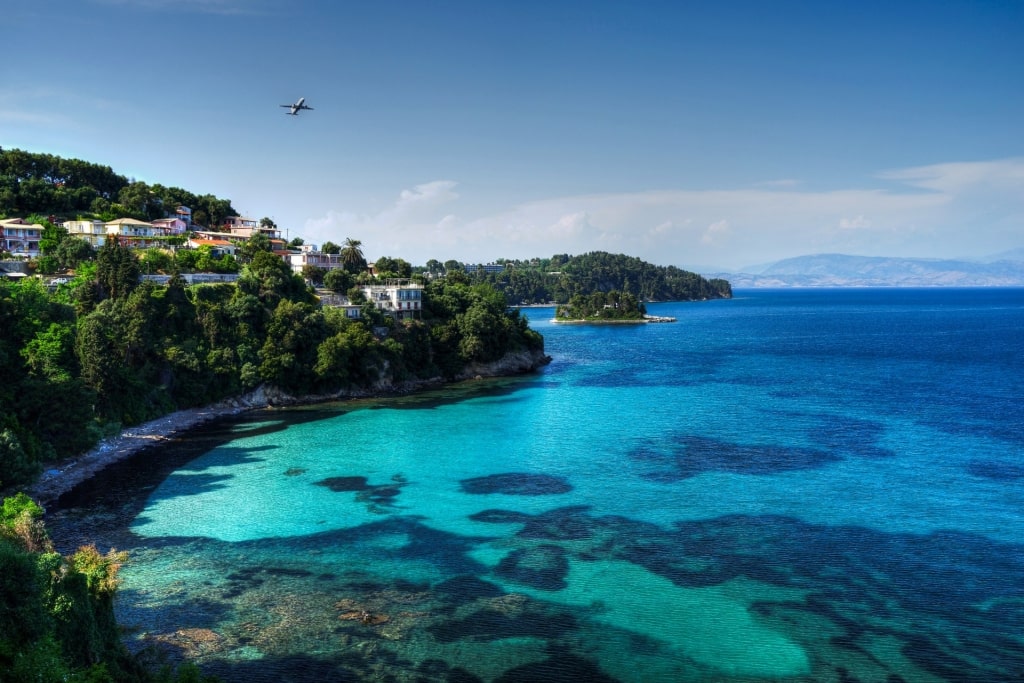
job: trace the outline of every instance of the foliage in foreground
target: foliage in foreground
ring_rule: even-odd
[[[4,683],[110,683],[121,682],[156,683],[212,680],[200,675],[194,666],[150,672],[128,653],[120,640],[120,633],[114,617],[113,600],[118,584],[118,571],[128,554],[111,549],[105,555],[92,545],[81,547],[68,558],[55,551],[42,522],[43,510],[24,493],[4,499],[0,513],[0,680]]]

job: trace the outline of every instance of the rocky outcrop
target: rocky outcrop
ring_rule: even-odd
[[[461,380],[475,378],[508,376],[532,372],[551,362],[551,357],[546,355],[541,351],[525,351],[509,353],[499,360],[489,363],[473,363],[467,366],[455,379]]]

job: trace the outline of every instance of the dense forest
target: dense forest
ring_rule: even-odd
[[[581,294],[574,295],[567,304],[559,304],[556,309],[556,320],[631,321],[629,320],[643,321],[647,312],[645,305],[630,294],[623,294],[615,290],[607,293],[600,291],[593,292],[588,297]]]
[[[106,221],[127,217],[146,221],[164,217],[181,204],[191,208],[193,221],[201,225],[214,226],[221,224],[226,217],[238,215],[229,201],[209,194],[197,195],[179,188],[134,181],[116,173],[108,166],[46,154],[0,148],[0,216],[28,216],[93,217]]]
[[[629,256],[604,252],[592,252],[578,256],[556,255],[549,259],[536,259],[529,261],[498,260],[506,266],[502,272],[490,273],[481,269],[471,275],[474,282],[487,282],[504,294],[510,305],[546,303],[566,304],[577,295],[588,296],[598,292],[605,293],[618,292],[631,295],[640,301],[691,301],[732,297],[730,282],[720,279],[707,279],[698,274],[670,266],[657,266]]]
[[[258,251],[243,268],[237,283],[187,285],[177,276],[164,286],[140,280],[137,255],[111,239],[75,278],[51,291],[37,278],[0,282],[0,381],[6,390],[0,393],[0,487],[33,481],[44,462],[86,451],[104,435],[179,409],[200,406],[265,386],[296,396],[327,394],[419,379],[454,377],[470,363],[496,361],[511,351],[542,351],[543,340],[515,310],[509,310],[501,294],[458,273],[425,284],[422,319],[397,321],[369,303],[362,304],[361,318],[349,319],[341,309],[320,306],[311,289],[282,259],[269,251]]]

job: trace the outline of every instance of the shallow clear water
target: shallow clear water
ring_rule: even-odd
[[[555,360],[538,375],[511,380],[478,381],[419,396],[263,412],[204,431],[173,449],[149,453],[68,497],[50,525],[66,546],[87,537],[131,551],[117,608],[134,647],[153,643],[193,659],[227,680],[954,681],[1006,681],[1024,673],[1024,290],[747,290],[731,301],[651,305],[650,313],[678,317],[678,323],[637,326],[556,326],[550,308],[525,311]]]

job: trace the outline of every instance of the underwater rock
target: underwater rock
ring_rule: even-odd
[[[176,630],[173,634],[163,634],[154,636],[153,640],[165,645],[172,645],[181,649],[187,657],[192,658],[205,654],[215,653],[224,649],[225,643],[224,637],[207,628],[184,628]]]
[[[339,615],[339,620],[358,621],[363,625],[372,626],[380,625],[390,621],[390,616],[383,614],[373,613],[363,610],[353,610],[355,611],[345,612]]]

